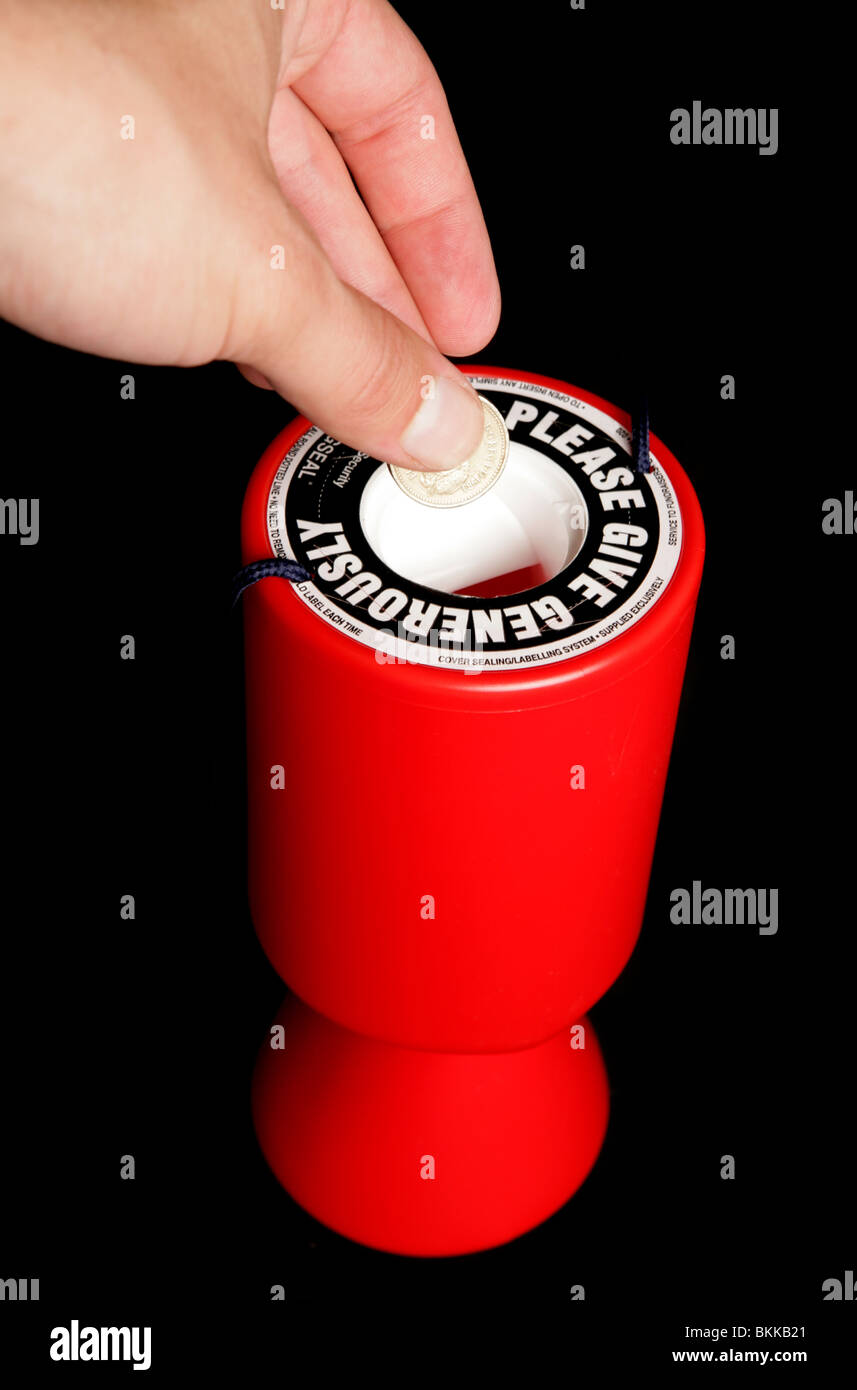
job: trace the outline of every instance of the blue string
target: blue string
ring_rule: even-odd
[[[632,418],[632,454],[634,461],[634,468],[637,473],[648,473],[654,470],[649,455],[649,425],[648,400],[646,390],[641,390],[638,400],[638,407]]]
[[[244,567],[234,576],[232,586],[232,608],[245,590],[262,579],[268,577],[282,577],[294,582],[309,580],[312,576],[305,568],[296,562],[280,559],[271,559],[251,563]]]

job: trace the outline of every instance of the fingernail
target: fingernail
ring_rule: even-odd
[[[475,392],[447,377],[438,377],[433,380],[433,390],[425,397],[400,438],[401,447],[421,466],[430,469],[450,469],[461,463],[475,451],[482,437],[484,426],[482,406]]]

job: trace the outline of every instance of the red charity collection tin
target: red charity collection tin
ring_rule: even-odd
[[[653,435],[650,473],[634,472],[628,415],[580,388],[527,372],[467,365],[473,384],[504,416],[511,441],[507,467],[490,493],[462,507],[435,510],[405,496],[383,466],[298,418],[271,444],[249,480],[242,522],[244,564],[280,555],[308,569],[310,581],[261,580],[244,597],[247,692],[250,905],[255,927],[270,961],[295,994],[261,1052],[254,1083],[254,1116],[263,1152],[290,1192],[322,1221],[366,1244],[413,1254],[450,1254],[497,1244],[543,1219],[576,1189],[597,1155],[607,1121],[607,1083],[593,1030],[583,1016],[625,967],[639,933],[703,561],[704,539],[700,507],[681,465]],[[504,1154],[501,1178],[487,1174],[492,1152]]]

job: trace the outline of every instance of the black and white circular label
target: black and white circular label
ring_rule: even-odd
[[[565,660],[603,645],[640,620],[663,593],[675,571],[681,548],[681,516],[670,482],[654,453],[650,473],[636,473],[630,461],[631,433],[599,408],[549,386],[511,378],[471,376],[472,385],[502,413],[510,436],[510,455],[503,475],[487,495],[455,509],[432,508],[408,498],[397,487],[385,465],[310,427],[290,448],[278,467],[269,492],[267,522],[273,554],[302,564],[314,579],[292,585],[297,596],[338,632],[375,649],[376,659],[479,671],[543,665]]]

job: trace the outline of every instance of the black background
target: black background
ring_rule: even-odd
[[[855,1267],[847,1122],[852,1103],[850,809],[853,781],[846,582],[855,537],[822,535],[822,502],[854,483],[853,465],[813,379],[816,346],[799,325],[808,285],[796,162],[801,115],[789,100],[779,10],[764,5],[568,5],[538,0],[522,8],[400,4],[441,74],[489,225],[505,300],[501,329],[475,361],[557,376],[629,409],[640,375],[648,377],[653,427],[688,470],[707,520],[707,561],[641,941],[625,973],[592,1013],[610,1073],[613,1112],[602,1156],[579,1194],[549,1222],[503,1249],[453,1260],[419,1261],[364,1250],[320,1226],[285,1196],[258,1153],[249,1118],[250,1069],[285,989],[258,948],[246,906],[241,617],[228,609],[229,580],[239,565],[239,505],[254,462],[291,413],[224,363],[190,371],[135,367],[136,400],[120,400],[122,364],[87,357],[3,328],[6,426],[1,496],[41,498],[41,541],[32,548],[2,536],[4,857],[3,1157],[0,1277],[39,1277],[41,1302],[0,1306],[0,1366],[17,1358],[29,1374],[121,1378],[130,1366],[55,1366],[47,1356],[51,1327],[71,1320],[153,1326],[153,1380],[196,1379],[230,1365],[246,1384],[344,1354],[354,1372],[390,1367],[398,1380],[429,1360],[455,1370],[521,1338],[539,1366],[550,1343],[573,1374],[586,1347],[601,1367],[668,1367],[686,1326],[801,1325],[806,1341],[751,1345],[806,1349],[814,1372],[845,1354],[854,1308],[822,1300],[822,1281]],[[773,158],[749,148],[673,147],[668,114],[698,98],[706,105],[779,108],[782,146]],[[692,884],[779,888],[780,931],[671,926],[669,891]],[[136,921],[119,920],[121,894],[136,895]],[[137,660],[119,661],[123,633],[135,634]],[[586,246],[586,271],[568,269],[573,243]],[[124,1153],[136,1156],[136,1181],[118,1178]],[[736,1156],[736,1181],[720,1180],[723,1153]],[[721,635],[735,635],[736,660],[720,660]],[[735,375],[736,400],[720,399],[722,374]]]

